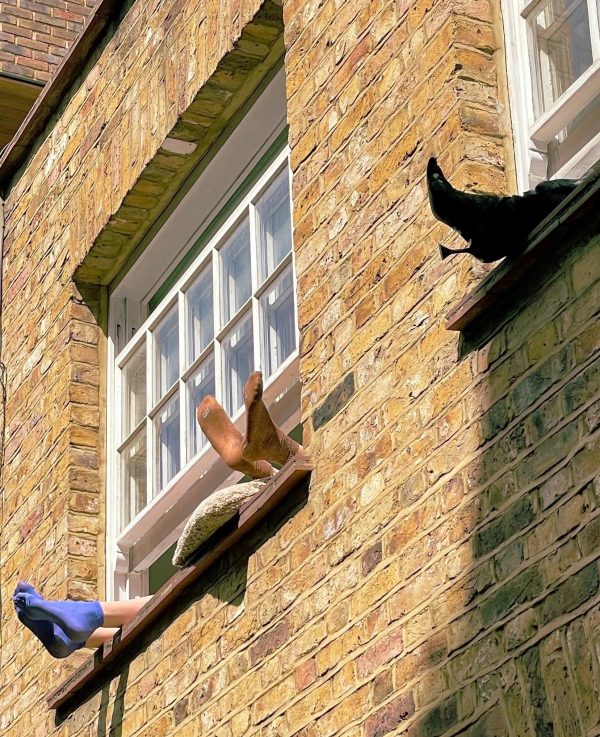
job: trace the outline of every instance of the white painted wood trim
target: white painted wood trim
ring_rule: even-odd
[[[542,115],[529,129],[529,134],[534,144],[543,146],[548,144],[574,117],[600,94],[600,58],[575,81],[555,103],[552,108]]]

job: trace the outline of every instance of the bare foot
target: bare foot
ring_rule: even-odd
[[[265,459],[272,463],[283,465],[292,457],[306,457],[303,447],[292,439],[275,425],[262,399],[263,389],[262,373],[257,371],[250,374],[244,388],[244,400],[246,411],[246,438],[243,448],[243,458],[249,461],[257,461],[261,459]]]
[[[233,424],[222,407],[211,395],[204,397],[197,410],[197,418],[202,430],[213,447],[229,467],[253,478],[264,478],[272,476],[276,473],[276,469],[269,463],[264,460],[264,455],[256,459],[244,458],[242,454],[244,446],[244,442],[241,434]]]

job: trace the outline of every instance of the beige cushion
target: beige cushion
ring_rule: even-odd
[[[215,492],[201,502],[189,519],[178,541],[173,557],[173,565],[183,567],[195,551],[215,532],[234,516],[242,506],[262,490],[267,480],[254,480],[249,482],[234,485]]]

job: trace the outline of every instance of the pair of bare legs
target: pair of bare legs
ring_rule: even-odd
[[[262,374],[257,371],[250,375],[245,385],[243,394],[246,413],[246,430],[245,438],[233,424],[223,408],[213,396],[205,396],[197,410],[197,418],[201,428],[211,444],[229,467],[253,478],[267,478],[273,476],[277,470],[272,464],[283,465],[292,458],[307,458],[304,448],[275,425],[262,399],[263,391]]]
[[[275,425],[262,399],[263,387],[261,372],[254,372],[249,377],[244,388],[244,400],[246,412],[246,432],[244,437],[233,424],[221,405],[211,396],[205,397],[198,408],[197,417],[202,430],[217,452],[229,467],[253,478],[267,478],[273,476],[277,470],[273,464],[283,465],[292,458],[307,458],[304,448],[289,437]],[[94,609],[77,612],[77,603],[89,606],[89,602],[58,602],[46,601],[28,584],[20,583],[13,598],[18,615],[22,622],[37,635],[50,652],[57,657],[64,657],[83,645],[95,649],[112,640],[117,631],[127,624],[152,597],[142,597],[125,601],[106,601],[94,603]],[[88,616],[94,624],[102,622],[83,639],[74,639],[59,629],[57,638],[57,627],[69,630],[68,623],[78,625],[78,620]]]

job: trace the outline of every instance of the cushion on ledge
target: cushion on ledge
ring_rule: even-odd
[[[189,519],[179,539],[172,560],[174,566],[183,567],[190,558],[207,539],[235,515],[243,505],[260,492],[268,479],[260,479],[238,484],[222,489],[212,494],[201,502]]]

